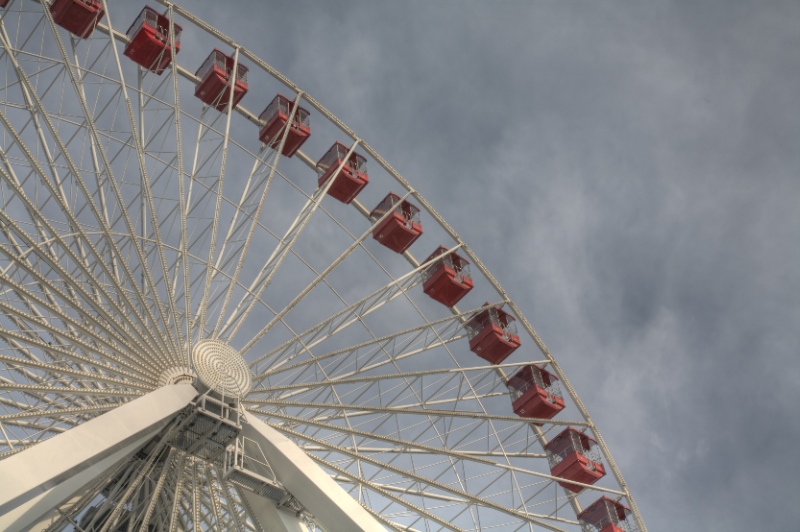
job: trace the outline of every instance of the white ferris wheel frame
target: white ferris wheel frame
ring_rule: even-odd
[[[129,41],[126,35],[112,28],[109,18],[97,25],[96,31],[107,36],[120,81],[121,100],[131,128],[131,138],[141,176],[141,213],[139,230],[125,212],[120,213],[130,235],[141,234],[141,245],[133,244],[129,253],[136,253],[141,264],[160,263],[163,280],[183,278],[182,308],[171,298],[153,298],[155,303],[139,306],[125,294],[126,289],[120,284],[115,298],[109,295],[109,288],[97,281],[86,287],[58,262],[81,264],[81,258],[69,251],[75,248],[65,241],[71,239],[89,241],[73,208],[61,201],[60,209],[72,226],[69,232],[48,226],[47,217],[37,212],[37,200],[24,199],[25,207],[39,225],[36,229],[64,253],[58,260],[53,260],[41,243],[26,237],[27,231],[5,212],[0,212],[0,224],[12,237],[8,241],[24,243],[30,251],[22,251],[22,245],[2,246],[3,258],[26,270],[26,275],[45,289],[43,294],[37,294],[4,272],[0,282],[6,289],[19,293],[29,306],[53,315],[88,339],[80,348],[101,357],[107,357],[116,367],[113,373],[101,374],[72,369],[72,374],[87,378],[95,378],[104,386],[96,389],[81,389],[80,393],[90,396],[117,398],[121,403],[63,407],[64,403],[76,405],[69,393],[63,393],[39,378],[39,384],[25,384],[5,378],[0,383],[0,392],[57,397],[58,408],[44,413],[50,416],[60,415],[74,425],[73,429],[56,431],[54,435],[28,447],[21,439],[15,442],[23,448],[16,449],[3,424],[11,426],[19,419],[34,419],[43,412],[26,413],[30,406],[8,399],[4,402],[7,414],[0,413],[0,426],[5,443],[11,451],[0,457],[0,479],[15,479],[14,483],[4,481],[0,490],[0,522],[8,530],[20,530],[39,524],[64,526],[68,520],[65,513],[53,519],[52,512],[90,502],[89,494],[98,494],[98,487],[121,470],[136,479],[128,490],[117,495],[127,501],[142,478],[155,471],[156,453],[152,452],[145,462],[134,467],[126,462],[154,438],[166,438],[164,431],[180,412],[197,399],[199,391],[188,384],[155,384],[159,378],[159,370],[165,367],[191,367],[192,338],[210,335],[215,338],[227,335],[233,337],[257,308],[261,295],[270,283],[304,231],[344,164],[340,164],[333,177],[311,194],[283,235],[277,237],[278,244],[250,284],[244,287],[239,279],[249,248],[254,245],[252,238],[264,201],[263,197],[254,213],[250,231],[240,252],[240,260],[232,274],[215,324],[206,331],[212,281],[217,275],[228,276],[219,263],[220,254],[216,248],[219,238],[219,222],[225,207],[222,193],[230,144],[235,142],[230,131],[234,115],[261,126],[260,118],[242,105],[231,106],[234,84],[229,84],[229,103],[221,133],[221,160],[213,211],[210,244],[205,262],[206,272],[201,302],[196,309],[192,306],[189,268],[190,262],[187,192],[184,188],[184,179],[178,179],[179,194],[180,245],[176,247],[160,240],[158,210],[147,173],[149,152],[145,145],[144,127],[137,130],[137,124],[145,124],[143,75],[140,67],[136,93],[139,100],[139,116],[135,115],[134,106],[129,94],[118,46]],[[259,442],[278,479],[307,510],[305,515],[293,514],[245,490],[237,488],[238,497],[215,470],[199,461],[187,460],[165,446],[158,447],[161,458],[168,455],[167,463],[176,465],[164,466],[156,483],[156,497],[167,485],[168,472],[179,477],[171,487],[175,490],[170,527],[179,525],[174,517],[184,512],[193,512],[192,522],[208,527],[221,522],[222,505],[217,494],[206,494],[197,479],[204,475],[207,485],[226,493],[228,508],[241,507],[245,511],[243,523],[241,515],[234,515],[227,521],[240,530],[247,530],[251,526],[272,527],[276,530],[304,530],[309,524],[327,530],[381,530],[383,526],[395,527],[390,517],[383,516],[357,503],[339,484],[355,484],[380,494],[444,528],[459,529],[431,511],[403,500],[403,494],[412,493],[409,489],[401,490],[355,475],[347,469],[308,453],[316,448],[331,448],[330,444],[293,430],[299,422],[323,432],[341,428],[330,424],[330,420],[298,418],[282,411],[271,411],[268,416],[286,423],[278,430],[260,419],[266,406],[281,407],[281,399],[253,398],[243,410],[247,421],[243,426],[243,436]],[[491,366],[468,366],[446,369],[428,369],[401,372],[391,376],[406,379],[415,379],[446,374],[494,373],[501,380],[508,378],[505,372],[533,362],[546,365],[557,375],[562,386],[581,416],[583,421],[547,420],[549,427],[575,426],[590,433],[596,442],[618,487],[591,486],[507,464],[503,465],[505,469],[527,474],[540,479],[550,487],[559,483],[578,484],[598,494],[604,494],[624,501],[630,508],[639,532],[647,532],[644,523],[619,469],[594,422],[561,368],[518,307],[471,249],[420,194],[370,146],[322,105],[257,56],[235,41],[174,3],[164,0],[157,1],[166,7],[170,22],[169,32],[171,45],[175,44],[175,15],[179,15],[182,21],[203,30],[233,50],[233,72],[237,71],[239,61],[244,60],[272,77],[295,94],[290,123],[300,103],[307,104],[347,136],[352,143],[345,161],[359,148],[403,189],[402,200],[414,200],[452,241],[448,251],[457,251],[466,256],[499,297],[495,304],[503,304],[515,316],[526,333],[534,341],[542,356],[541,360]],[[249,361],[255,369],[264,361],[279,359],[281,365],[263,370],[254,383],[253,392],[283,390],[290,397],[301,394],[308,384],[304,382],[265,387],[263,383],[274,371],[285,371],[297,354],[297,349],[310,352],[310,348],[397,297],[406,296],[409,289],[419,283],[419,276],[430,263],[418,259],[408,250],[402,254],[413,269],[371,293],[272,350]],[[493,502],[484,496],[477,496],[394,465],[369,458],[369,452],[375,451],[355,445],[353,449],[335,448],[342,455],[351,454],[354,460],[408,478],[419,485],[431,486],[442,492],[436,497],[445,502],[449,497],[477,505],[490,507],[527,521],[529,525],[555,530],[577,525],[576,519],[555,515],[524,512]],[[80,176],[81,169],[69,156],[70,150],[61,139],[57,127],[49,120],[47,110],[38,95],[38,88],[30,80],[16,57],[17,50],[3,24],[0,39],[6,56],[16,71],[25,100],[31,109],[31,121],[43,146],[55,145],[71,175]],[[41,3],[41,11],[54,36],[65,71],[81,106],[90,139],[94,165],[112,175],[112,163],[103,148],[103,136],[95,126],[84,92],[83,67],[79,67],[74,39],[72,58],[63,42],[45,1]],[[472,313],[489,307],[482,307],[465,311],[452,307],[452,317],[429,321],[411,329],[404,329],[388,336],[374,337],[369,341],[321,356],[330,357],[378,346],[382,349],[391,342],[410,334],[431,334],[417,351],[424,351],[434,346],[444,346],[464,335],[459,329]],[[326,283],[327,276],[361,246],[389,213],[376,220],[370,218],[370,210],[356,199],[350,205],[368,221],[369,227],[358,237],[296,296],[270,319],[240,351],[247,352],[317,287]],[[196,75],[179,64],[176,57],[169,66],[174,100],[175,156],[178,175],[186,176],[181,118],[185,113],[180,106],[180,78],[196,85],[200,80]],[[401,447],[410,447],[420,454],[436,454],[458,460],[477,460],[491,457],[491,451],[484,454],[437,447],[423,443],[411,442],[389,436],[373,434],[374,440]],[[444,419],[467,418],[518,422],[519,418],[486,412],[461,412],[456,409],[436,409],[427,404],[420,404],[415,413],[428,416],[440,416]],[[108,264],[96,264],[110,278],[128,278],[127,286],[133,286],[134,271],[127,269],[121,250],[110,252],[112,259]],[[391,413],[415,411],[409,407],[353,405],[312,402],[307,403],[308,408],[340,408],[348,405],[360,411]],[[65,310],[59,310],[58,300],[66,298],[71,294],[88,303],[96,302],[91,309],[96,315],[86,312],[78,319]],[[381,382],[384,376],[352,372],[335,378],[336,385]],[[4,340],[20,352],[37,340],[13,330],[0,330]],[[23,185],[6,164],[0,171],[4,185],[23,198],[27,198]],[[66,290],[52,283],[34,267],[29,257],[48,262],[47,267],[65,280]],[[27,142],[4,111],[0,113],[0,120],[12,141],[23,150]],[[157,286],[148,267],[142,267],[139,280],[141,292],[136,296],[142,301],[148,300],[147,291]],[[56,375],[67,370],[62,366],[31,358],[25,364],[45,374]],[[13,305],[0,300],[0,310],[15,320],[25,321],[33,318]],[[60,351],[58,346],[40,346],[89,368],[93,364],[90,358],[79,358],[73,352]],[[184,271],[171,274],[167,270],[166,251],[186,258],[177,261]],[[280,154],[287,137],[284,131],[266,180],[271,182],[277,171]],[[548,436],[539,424],[527,423],[539,445],[544,446]],[[134,349],[145,352],[156,349],[165,355],[165,360],[135,358]],[[235,289],[243,289],[251,296],[248,303],[243,299],[228,313]],[[154,389],[146,394],[134,394],[122,385],[132,382]],[[124,327],[116,316],[127,312],[142,328]],[[162,255],[160,259],[147,259],[148,222],[153,229],[149,245]],[[33,171],[43,176],[48,170],[37,166],[42,157],[27,153]],[[577,515],[582,509],[578,498],[567,494],[563,499]],[[164,322],[163,335],[146,333],[146,324]],[[194,505],[190,509],[179,508],[184,489],[193,497]],[[71,338],[40,320],[43,331],[63,339]],[[316,162],[303,152],[298,150],[296,158],[314,170]],[[19,361],[0,352],[0,361],[13,368]],[[109,223],[101,227],[108,242],[116,242]],[[525,451],[518,451],[518,456],[544,458],[544,454]],[[353,437],[362,436],[359,430],[348,425],[347,433]],[[108,220],[108,213],[95,212],[97,220]],[[411,347],[402,347],[398,354],[412,355]],[[53,198],[64,198],[64,192],[52,189]],[[200,516],[200,507],[212,508],[213,512]],[[46,157],[53,166],[57,158],[47,152]],[[192,319],[183,319],[184,331],[179,326],[178,315]],[[297,443],[298,439],[308,442],[303,451]],[[111,17],[106,0],[102,0],[107,17]],[[302,401],[289,401],[286,405],[303,406]],[[126,205],[116,189],[118,205]],[[121,505],[113,512],[118,518],[123,510]],[[148,507],[148,516],[157,504],[152,502]],[[105,199],[100,198],[100,207],[106,208]],[[329,474],[336,471],[338,484]],[[193,473],[192,478],[185,473],[189,467]],[[101,323],[105,324],[102,333],[98,333]],[[202,140],[199,127],[198,146]],[[500,448],[507,457],[513,455]],[[200,326],[199,334],[192,327]],[[119,375],[131,380],[124,382]]]

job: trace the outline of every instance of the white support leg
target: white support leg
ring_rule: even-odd
[[[308,532],[308,529],[301,519],[292,513],[277,508],[273,501],[245,489],[239,489],[238,492],[244,503],[249,515],[261,528],[265,532]]]
[[[163,387],[6,459],[0,462],[0,529],[9,532],[23,530],[41,519],[97,478],[136,452],[162,429],[186,406],[198,395],[196,389],[188,384],[176,384]]]
[[[277,478],[294,497],[317,518],[323,528],[332,532],[344,531],[353,532],[357,531],[384,532],[385,528],[376,520],[298,446],[252,414],[246,414],[248,423],[243,425],[242,435],[255,441],[260,445]]]

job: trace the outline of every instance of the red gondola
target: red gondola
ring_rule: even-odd
[[[404,253],[417,239],[423,233],[420,221],[420,209],[408,201],[402,201],[398,194],[390,193],[373,209],[369,216],[375,221],[391,210],[391,213],[373,230],[373,237],[380,243],[398,253]]]
[[[599,532],[633,532],[637,529],[627,521],[627,517],[631,514],[631,510],[617,501],[603,496],[584,510],[578,515],[578,519],[584,527],[593,527],[591,530]]]
[[[234,62],[233,58],[225,54],[218,49],[214,49],[197,71],[196,76],[201,77],[201,82],[195,87],[195,96],[205,103],[214,106],[218,111],[226,112],[230,94],[229,83]],[[234,108],[248,91],[247,75],[249,68],[238,62],[234,86],[232,106]]]
[[[592,484],[605,475],[605,470],[596,447],[596,441],[587,435],[569,426],[544,446],[548,457],[552,475],[569,480],[588,484]],[[576,493],[580,492],[585,488],[570,483],[558,482],[562,487]]]
[[[50,6],[50,11],[56,24],[62,27],[71,33],[83,39],[87,38],[93,31],[96,25],[104,17],[104,11],[101,0],[55,0]]]
[[[348,205],[369,182],[367,171],[366,159],[360,154],[353,152],[329,188],[327,194]],[[336,172],[350,149],[339,142],[335,142],[325,155],[316,163],[316,170],[319,175],[318,186],[322,187],[327,180]]]
[[[265,123],[259,134],[259,139],[265,144],[274,149],[279,146],[285,126],[294,106],[294,101],[290,100],[281,94],[278,94],[260,115],[259,119]],[[281,153],[287,157],[292,157],[295,153],[310,136],[310,114],[305,108],[298,106]]]
[[[170,20],[166,15],[160,14],[150,7],[146,6],[126,33],[130,40],[125,47],[124,54],[142,67],[161,75],[170,64],[173,56],[169,36],[169,30]],[[182,27],[174,23],[174,38],[175,46],[174,55],[180,51],[180,38]]]
[[[493,364],[499,364],[504,360],[520,346],[520,338],[516,333],[515,318],[498,307],[493,307],[477,313],[467,322],[466,326],[470,340],[470,350],[482,358]]]
[[[529,365],[523,367],[506,382],[514,397],[512,405],[514,411],[518,416],[528,418],[551,419],[566,406],[559,388],[557,376],[536,365]]]
[[[423,287],[424,293],[446,306],[451,307],[457,304],[473,287],[473,281],[470,274],[469,263],[466,259],[454,252],[447,254],[447,248],[440,246],[424,262],[428,262],[441,255],[446,254],[445,256],[428,267],[423,273],[424,282]]]

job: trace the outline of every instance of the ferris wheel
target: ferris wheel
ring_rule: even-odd
[[[596,426],[563,372],[520,310],[472,251],[409,182],[322,105],[250,51],[178,5],[116,7],[103,0],[0,0],[0,326],[0,526],[3,530],[168,531],[534,530],[647,531],[634,501]],[[192,47],[179,42],[190,31]]]

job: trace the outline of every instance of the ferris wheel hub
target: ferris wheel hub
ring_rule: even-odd
[[[210,389],[225,396],[233,396],[240,399],[250,390],[252,381],[249,367],[239,352],[227,344],[217,340],[202,340],[195,345],[192,351],[192,357],[195,369],[201,383]]]
[[[190,367],[184,366],[172,367],[166,370],[159,375],[158,384],[161,387],[173,384],[177,384],[186,383],[193,384],[197,378],[196,374]]]

